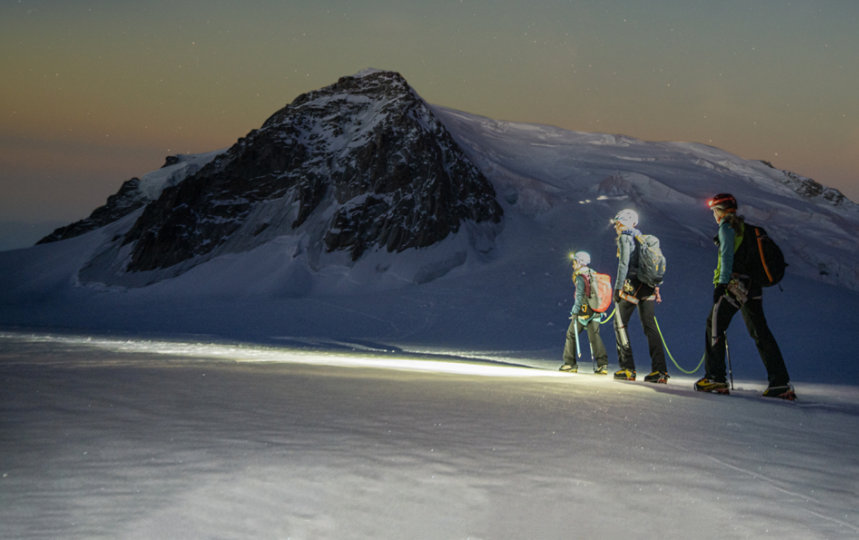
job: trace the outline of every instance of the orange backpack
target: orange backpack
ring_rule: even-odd
[[[611,278],[608,274],[598,273],[590,268],[585,280],[586,285],[585,296],[586,294],[588,304],[592,311],[599,313],[607,311],[611,304],[613,298],[611,282]]]

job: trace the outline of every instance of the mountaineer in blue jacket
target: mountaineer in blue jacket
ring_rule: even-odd
[[[658,287],[653,287],[641,281],[638,275],[640,248],[636,239],[642,233],[637,229],[638,213],[630,209],[623,209],[612,220],[617,236],[617,247],[618,265],[615,286],[615,299],[617,314],[614,324],[617,351],[620,369],[614,374],[614,379],[635,381],[636,377],[635,365],[627,327],[633,313],[637,307],[643,330],[648,342],[652,371],[644,377],[645,382],[658,383],[667,383],[668,376],[665,354],[659,332],[655,322],[655,304],[661,301]]]

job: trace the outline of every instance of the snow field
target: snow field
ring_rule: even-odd
[[[481,362],[436,362],[395,355],[340,354],[173,343],[173,350],[146,342],[109,345],[6,334],[0,342],[0,373],[6,389],[0,399],[3,422],[0,521],[8,538],[249,538],[535,538],[636,536],[642,538],[851,538],[859,532],[856,512],[859,398],[854,389],[808,384],[797,403],[763,400],[756,385],[738,381],[739,392],[731,396],[700,395],[691,391],[692,378],[674,377],[668,386],[615,382],[606,377]]]

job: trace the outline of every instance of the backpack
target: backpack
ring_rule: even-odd
[[[652,287],[659,287],[663,282],[663,277],[666,270],[666,259],[661,249],[659,239],[653,235],[642,234],[634,236],[639,243],[640,250],[638,261],[638,280]]]
[[[611,277],[606,274],[596,272],[590,269],[585,280],[586,285],[585,292],[588,305],[592,311],[599,313],[605,312],[610,306],[613,298],[611,282]]]
[[[747,251],[748,261],[748,271],[752,283],[767,287],[778,284],[782,280],[787,265],[782,251],[762,227],[746,224],[742,244]]]

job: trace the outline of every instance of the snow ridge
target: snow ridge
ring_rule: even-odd
[[[709,145],[679,142],[648,142],[626,136],[566,131],[556,127],[498,121],[441,107],[433,108],[472,160],[493,182],[503,201],[509,205],[508,213],[517,211],[532,216],[542,216],[584,203],[600,202],[606,219],[623,206],[632,206],[648,219],[647,227],[670,238],[687,229],[688,238],[677,237],[679,252],[687,252],[691,244],[706,244],[714,232],[704,201],[718,192],[732,192],[740,203],[740,211],[750,223],[763,225],[786,253],[790,273],[859,291],[859,254],[855,248],[859,232],[859,206],[831,188],[760,161],[746,160]],[[584,236],[597,234],[600,226],[578,231]]]

